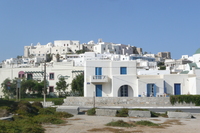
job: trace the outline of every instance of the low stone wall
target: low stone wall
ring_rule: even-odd
[[[129,117],[145,117],[150,118],[151,116],[151,115],[150,111],[139,111],[133,110],[129,110],[128,113]]]
[[[176,112],[168,111],[167,114],[169,118],[184,118],[188,119],[192,118],[192,116],[190,112]]]
[[[95,100],[94,99],[93,97],[67,97],[64,101],[63,105],[70,106],[93,106],[95,101],[95,106],[114,106],[131,107],[135,107],[133,106],[140,107],[161,107],[178,106],[196,106],[193,104],[185,104],[187,103],[171,105],[169,97],[95,97]]]
[[[101,109],[95,109],[97,117],[98,116],[116,116],[117,110]]]

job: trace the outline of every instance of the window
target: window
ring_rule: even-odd
[[[127,67],[120,67],[120,74],[127,74]]]
[[[27,80],[32,80],[33,79],[33,75],[30,73],[28,73],[27,76]]]
[[[49,75],[49,79],[52,80],[54,80],[54,73],[50,73]]]
[[[49,87],[49,92],[54,92],[54,87],[52,86]]]
[[[121,95],[119,96],[124,97],[128,97],[128,85],[124,85],[120,87],[120,93]]]

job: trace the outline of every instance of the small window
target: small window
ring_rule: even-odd
[[[52,86],[49,87],[49,92],[54,92],[54,87]]]
[[[54,80],[54,73],[50,73],[49,76],[49,80]]]
[[[127,67],[120,67],[120,74],[127,74]]]

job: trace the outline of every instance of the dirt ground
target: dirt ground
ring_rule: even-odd
[[[196,118],[188,119],[176,119],[159,117],[149,118],[139,118],[119,117],[98,116],[79,115],[75,115],[75,116],[71,118],[65,120],[68,122],[66,124],[56,125],[44,125],[45,129],[46,129],[46,133],[92,133],[96,132],[103,133],[196,133],[200,132],[200,114],[194,114],[192,115]],[[122,120],[128,122],[130,122],[144,120],[152,121],[152,122],[160,124],[160,126],[156,127],[139,126],[126,128],[127,127],[116,127],[106,126],[104,125],[112,121],[116,121],[118,120]]]

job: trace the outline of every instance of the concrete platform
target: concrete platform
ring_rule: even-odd
[[[79,111],[79,106],[60,106],[56,108],[56,112],[66,112],[74,115],[78,115]]]
[[[169,111],[167,112],[168,118],[184,118],[191,119],[192,117],[191,113],[189,112],[175,112]]]
[[[147,118],[151,117],[151,115],[150,111],[141,111],[133,110],[129,110],[128,113],[129,117],[147,117]]]
[[[96,109],[95,112],[96,110],[96,115],[99,116],[116,116],[117,110],[101,109]]]

